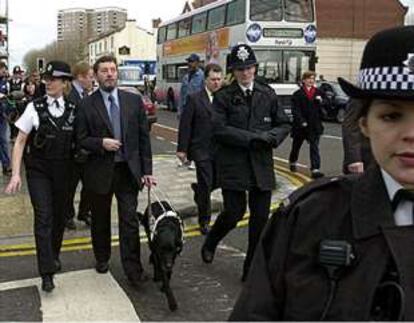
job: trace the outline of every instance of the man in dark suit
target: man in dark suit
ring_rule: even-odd
[[[77,118],[77,137],[80,147],[89,151],[88,159],[84,167],[84,183],[90,198],[92,214],[92,220],[91,231],[93,248],[96,260],[96,269],[98,273],[106,273],[109,268],[108,262],[111,254],[111,204],[113,195],[115,194],[118,206],[118,212],[121,260],[125,274],[132,285],[137,286],[144,278],[140,256],[139,225],[136,213],[138,191],[142,184],[148,187],[157,184],[152,174],[152,156],[147,119],[141,98],[134,94],[123,91],[117,88],[118,70],[116,60],[113,56],[103,56],[97,60],[93,67],[96,79],[99,84],[99,89],[82,101],[79,106]]]
[[[212,114],[212,106],[213,94],[222,86],[222,70],[220,66],[215,64],[208,64],[205,69],[205,88],[199,92],[189,95],[186,105],[181,116],[179,128],[178,138],[177,157],[183,162],[187,160],[195,161],[197,182],[192,184],[192,188],[194,191],[194,199],[198,207],[198,214],[201,234],[207,234],[211,216],[211,205],[210,194],[214,186],[214,168],[213,159],[212,134],[212,124],[211,120]]]
[[[72,71],[73,78],[71,91],[68,96],[68,100],[75,104],[78,107],[82,99],[87,96],[92,88],[93,82],[93,69],[85,62],[79,62],[73,66]],[[83,165],[81,155],[83,152],[79,150],[77,153],[78,156],[76,166],[75,164],[70,191],[69,202],[66,226],[67,229],[72,230],[77,229],[74,220],[75,213],[74,200],[76,189],[82,177]],[[91,223],[90,208],[86,190],[82,185],[77,219],[84,222],[89,226]]]

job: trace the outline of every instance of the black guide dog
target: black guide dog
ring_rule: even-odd
[[[170,281],[176,257],[182,251],[183,245],[183,231],[182,222],[178,215],[167,201],[158,201],[152,203],[148,206],[143,214],[138,212],[139,219],[145,230],[148,240],[148,244],[151,252],[150,261],[153,265],[154,273],[153,281],[158,282],[162,282],[161,291],[165,293],[167,298],[169,309],[174,312],[178,307],[176,300],[170,286]],[[152,226],[152,222],[156,221]]]

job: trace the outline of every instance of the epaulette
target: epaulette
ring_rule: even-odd
[[[255,83],[256,83],[268,89],[273,90],[273,88],[267,83],[266,79],[265,79],[261,77],[256,77],[255,79]]]
[[[324,177],[317,180],[309,183],[296,190],[283,200],[280,205],[280,209],[283,210],[283,213],[288,214],[291,209],[299,202],[306,198],[312,193],[320,190],[325,189],[333,185],[337,185],[337,184],[347,180],[347,176],[338,176],[334,177]]]
[[[37,112],[39,112],[46,108],[47,106],[46,97],[42,97],[42,98],[35,99],[33,102],[34,107]]]

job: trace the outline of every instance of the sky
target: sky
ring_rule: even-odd
[[[151,30],[151,19],[160,17],[163,20],[171,19],[179,15],[184,7],[185,0],[40,0],[36,1],[32,0],[9,0],[9,17],[11,20],[9,27],[9,36],[10,66],[21,64],[25,53],[31,49],[40,48],[55,40],[57,36],[57,14],[59,9],[76,8],[97,8],[109,6],[114,6],[124,8],[128,10],[128,19],[136,19],[139,26]],[[0,0],[0,10],[3,11],[4,4],[4,0]]]
[[[84,8],[95,8],[109,6],[115,6],[128,9],[128,19],[136,19],[139,26],[149,29],[151,29],[151,19],[160,17],[164,21],[175,17],[180,14],[185,4],[185,0],[40,0],[36,1],[32,0],[9,0],[9,16],[11,20],[9,33],[10,45],[10,66],[21,64],[25,53],[31,49],[42,47],[56,39],[57,31],[56,27],[57,23],[57,13],[59,9],[73,8],[77,7]],[[402,3],[411,7],[410,11],[413,17],[410,21],[414,24],[414,0],[401,0]],[[0,10],[3,10],[5,0],[0,0]]]

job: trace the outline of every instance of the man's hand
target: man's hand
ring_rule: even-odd
[[[307,122],[304,122],[300,125],[304,128],[306,128],[308,126]]]
[[[115,152],[119,150],[123,144],[118,140],[110,138],[103,138],[102,146],[106,151]]]
[[[22,184],[20,175],[13,175],[10,180],[10,181],[5,190],[5,193],[8,194],[13,194],[19,191],[20,191],[21,187]]]
[[[152,188],[150,187],[155,186],[157,185],[157,181],[155,177],[151,175],[144,175],[142,178],[142,183],[148,188]]]
[[[178,152],[177,150],[176,154],[177,158],[183,163],[185,163],[187,160],[187,154],[184,152]]]
[[[349,164],[347,167],[349,172],[355,174],[363,173],[364,171],[364,163],[362,162],[354,162],[356,163]]]

